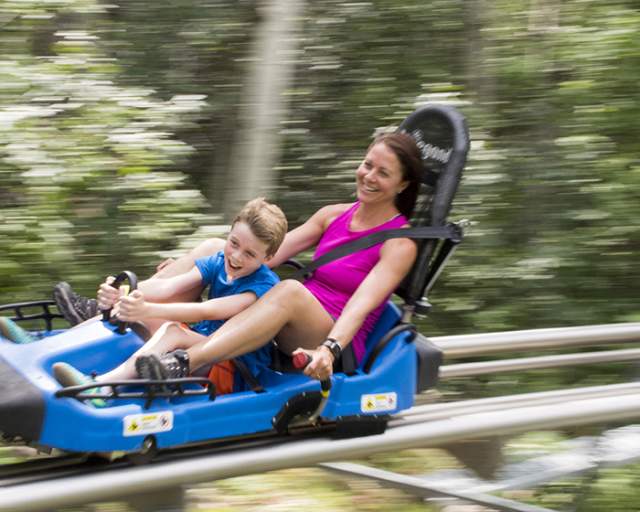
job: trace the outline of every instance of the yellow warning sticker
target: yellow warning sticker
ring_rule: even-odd
[[[173,428],[173,411],[164,411],[153,413],[128,415],[123,418],[123,435],[126,437],[169,431]]]
[[[367,394],[361,396],[361,412],[370,412],[391,411],[396,409],[397,405],[397,395],[394,391],[389,393]]]

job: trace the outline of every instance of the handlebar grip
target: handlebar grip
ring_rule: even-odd
[[[117,275],[115,279],[111,284],[112,288],[118,289],[122,283],[126,280],[129,284],[129,290],[130,292],[137,289],[137,276],[133,272],[129,271],[124,271]],[[123,334],[126,332],[127,322],[118,321],[117,333]],[[107,310],[103,310],[103,321],[109,321],[111,314],[111,308]]]
[[[304,352],[299,352],[292,357],[293,364],[296,369],[302,369],[306,367],[312,360],[311,356]],[[327,397],[331,388],[331,379],[329,378],[324,380],[320,381],[321,387],[322,393],[323,391],[323,396]]]
[[[303,352],[299,352],[293,356],[293,364],[296,369],[302,369],[304,368],[311,362],[312,358],[307,354]]]

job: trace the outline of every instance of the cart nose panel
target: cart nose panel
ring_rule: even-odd
[[[39,440],[43,423],[45,410],[45,402],[41,392],[35,385],[22,375],[5,360],[0,356],[0,433],[7,437],[20,437],[26,441],[34,442]]]

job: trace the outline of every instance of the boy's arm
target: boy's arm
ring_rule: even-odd
[[[141,292],[135,291],[130,296],[122,298],[119,314],[119,318],[125,321],[133,321],[145,318],[161,318],[167,320],[190,323],[205,320],[226,320],[245,309],[258,299],[255,293],[249,291],[242,293],[225,297],[211,299],[201,303],[162,303],[146,302],[145,297]]]
[[[154,287],[144,287],[143,291],[145,299],[154,302],[164,302],[169,301],[174,297],[191,290],[198,288],[202,288],[203,284],[202,276],[197,267],[193,267],[189,272],[165,279],[154,281]],[[121,292],[112,287],[113,277],[109,276],[100,286],[98,290],[97,298],[100,309],[110,309],[119,300],[123,300],[120,296]]]

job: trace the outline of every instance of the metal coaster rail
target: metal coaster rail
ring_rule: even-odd
[[[439,336],[428,338],[443,351],[445,358],[464,357],[519,351],[529,351],[539,349],[565,349],[571,347],[577,347],[599,345],[607,345],[640,341],[640,321],[629,323],[607,324],[586,326],[551,328],[464,335]]]

